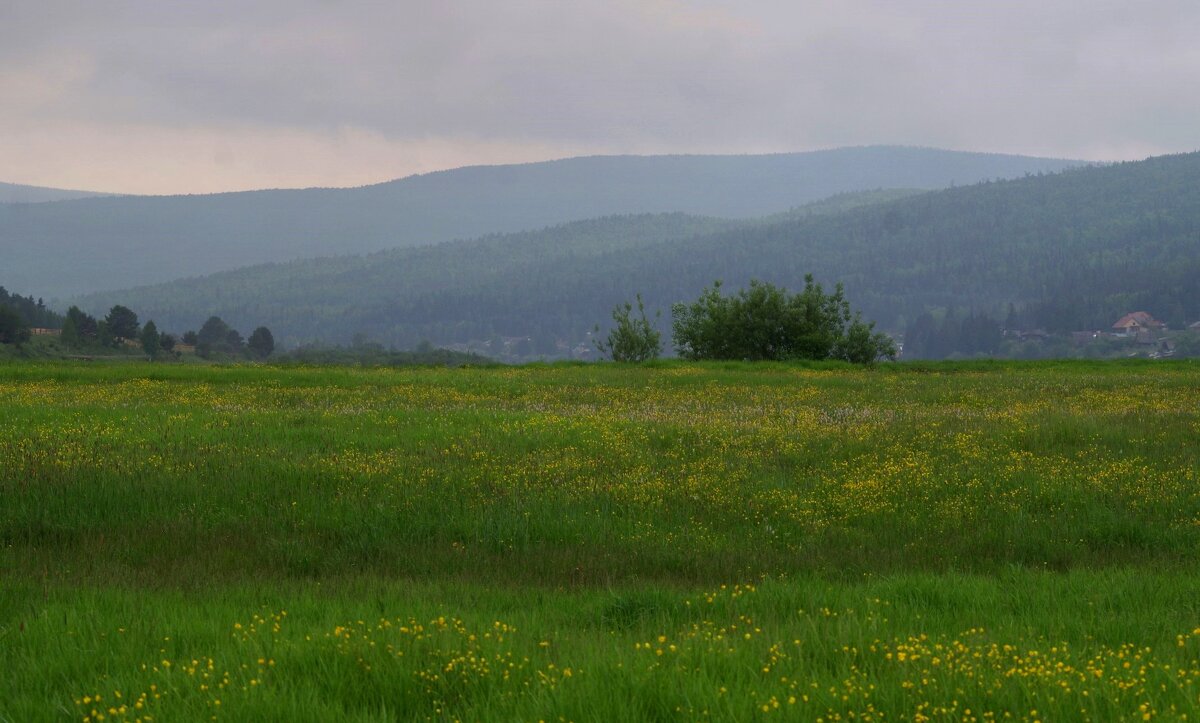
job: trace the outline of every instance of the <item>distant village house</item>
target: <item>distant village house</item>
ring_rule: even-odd
[[[1152,317],[1149,313],[1142,311],[1125,314],[1113,326],[1114,334],[1127,337],[1145,337],[1149,334],[1162,329],[1165,325]]]

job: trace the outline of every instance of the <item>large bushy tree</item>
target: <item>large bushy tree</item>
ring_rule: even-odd
[[[256,357],[260,359],[264,359],[271,355],[275,347],[274,337],[268,328],[260,326],[252,332],[247,342],[247,346],[250,352]]]
[[[857,363],[871,363],[881,358],[895,358],[896,350],[890,338],[872,329],[874,325],[863,321],[858,313],[852,312],[840,284],[829,294],[810,275],[806,275],[804,290],[794,294],[772,284],[752,281],[749,287],[731,296],[722,295],[720,282],[713,283],[693,304],[675,304],[672,309],[674,342],[678,355],[688,359],[762,360],[840,359]]]
[[[139,321],[136,313],[122,305],[114,305],[104,320],[107,326],[108,331],[116,340],[133,340],[139,338]]]
[[[229,355],[242,355],[245,350],[245,343],[240,333],[235,329],[226,324],[220,317],[212,316],[204,324],[196,335],[196,341],[197,353],[203,357],[207,357],[216,352]]]
[[[201,327],[196,336],[196,344],[197,352],[201,357],[206,357],[214,351],[223,350],[227,343],[229,332],[233,330],[219,317],[211,316]]]
[[[62,339],[68,346],[77,347],[97,343],[99,333],[99,325],[96,319],[76,306],[71,306],[68,311],[63,326]]]

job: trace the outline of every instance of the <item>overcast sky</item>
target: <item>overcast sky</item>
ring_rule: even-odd
[[[1105,160],[1200,149],[1200,2],[1190,0],[399,0],[371,2],[324,0],[0,0],[0,181],[108,191],[165,193],[324,185],[357,185],[461,165],[536,160],[594,153],[767,152],[892,143]]]

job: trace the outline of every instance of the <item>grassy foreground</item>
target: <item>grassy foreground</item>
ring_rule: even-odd
[[[631,720],[638,719],[957,720],[1196,719],[1200,706],[1200,364],[1067,364],[896,365],[871,371],[762,365],[570,366],[443,370],[270,369],[64,364],[0,366],[0,671],[0,720]]]

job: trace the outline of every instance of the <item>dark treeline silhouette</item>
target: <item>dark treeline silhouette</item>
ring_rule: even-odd
[[[27,326],[54,329],[61,328],[64,320],[63,316],[47,308],[41,298],[36,299],[32,296],[25,297],[12,293],[0,285],[0,306],[7,307],[17,314]]]
[[[153,319],[141,324],[136,312],[121,304],[113,305],[101,319],[72,305],[64,316],[46,308],[42,300],[12,294],[0,286],[0,344],[20,344],[29,340],[36,329],[56,330],[58,340],[68,351],[95,352],[138,349],[152,360],[164,358],[180,358],[179,343],[195,346],[196,353],[205,358],[237,358],[266,359],[274,353],[275,344],[272,332],[264,326],[257,327],[246,340],[217,316],[210,317],[199,331],[186,331],[181,339],[170,333],[160,331]]]

